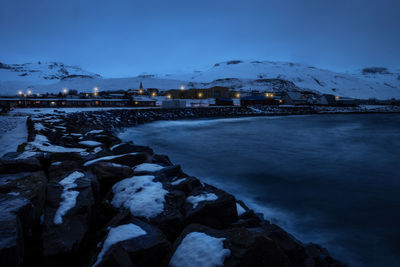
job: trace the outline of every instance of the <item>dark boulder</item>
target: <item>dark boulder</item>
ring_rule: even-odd
[[[41,162],[42,157],[43,159],[43,153],[30,152],[28,151],[23,153],[17,152],[10,152],[0,158],[0,173],[11,173],[26,172],[30,172],[37,171],[42,169]]]
[[[81,254],[85,252],[85,239],[90,227],[93,223],[93,209],[94,201],[91,184],[92,176],[88,173],[79,172],[84,175],[74,181],[75,185],[66,190],[67,187],[60,184],[60,181],[67,177],[71,177],[72,173],[69,173],[63,177],[55,178],[49,182],[47,189],[47,195],[44,221],[43,238],[43,252],[45,259],[46,266],[66,266],[81,263]],[[66,201],[67,198],[71,200],[71,194],[76,192],[75,201]],[[60,207],[66,211],[60,216],[57,212]],[[62,207],[62,203],[67,204]],[[64,194],[68,191],[68,194]]]
[[[141,266],[145,267],[150,266],[159,266],[160,262],[170,253],[171,245],[165,238],[162,232],[158,229],[144,222],[129,216],[125,216],[126,218],[122,219],[118,216],[118,220],[113,220],[106,229],[112,229],[110,230],[104,230],[104,236],[102,246],[97,251],[91,261],[91,265],[96,264],[96,267],[117,266],[115,267],[122,266],[126,267],[129,266]],[[104,247],[105,241],[113,229],[117,229],[119,227],[123,227],[131,224],[135,227],[139,227],[144,231],[140,236],[121,241],[113,244],[104,252],[99,261],[99,255]]]
[[[118,144],[113,147],[110,148],[110,150],[114,153],[118,154],[122,154],[136,152],[145,152],[149,154],[153,154],[153,150],[149,147],[145,146],[133,145],[135,144],[129,142],[127,143],[122,143]]]
[[[114,184],[125,178],[131,177],[133,174],[132,168],[128,166],[114,163],[110,162],[99,162],[90,166],[92,171],[95,175],[99,184],[100,198],[104,197],[105,195],[111,188]]]
[[[22,173],[5,175],[0,178],[0,266],[20,266],[24,262],[37,263],[40,256],[40,247],[32,245],[40,241],[40,219],[42,215],[45,202],[45,192],[47,180],[43,171],[31,173]]]
[[[205,185],[205,187],[199,188],[193,191],[191,195],[187,199],[185,206],[186,215],[185,220],[185,224],[201,224],[216,228],[222,228],[227,227],[237,220],[238,216],[237,215],[236,201],[233,196],[223,191],[209,185]],[[193,204],[190,201],[190,199],[198,199],[205,195],[211,195],[218,198],[213,200],[200,201],[200,202]]]
[[[288,258],[283,252],[275,243],[275,242],[264,235],[260,233],[250,231],[244,228],[235,228],[222,230],[218,230],[201,225],[193,224],[185,228],[182,233],[173,244],[173,253],[171,253],[166,264],[170,261],[179,246],[187,235],[193,232],[199,232],[215,238],[224,238],[223,243],[223,248],[230,251],[229,256],[226,257],[224,261],[224,266],[247,266],[251,267],[264,266],[292,266]],[[202,242],[202,240],[198,240],[198,242]],[[208,250],[203,252],[208,253]]]

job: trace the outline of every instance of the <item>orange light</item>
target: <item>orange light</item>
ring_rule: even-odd
[[[171,99],[171,95],[167,95],[167,98],[170,99]]]
[[[200,98],[204,95],[202,93],[198,93],[198,97]]]

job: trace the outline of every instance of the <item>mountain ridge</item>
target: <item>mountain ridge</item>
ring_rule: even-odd
[[[141,81],[146,88],[157,88],[161,90],[176,89],[182,86],[186,88],[206,88],[214,86],[224,86],[234,90],[263,90],[282,91],[305,90],[363,99],[372,98],[383,99],[400,98],[400,70],[395,70],[382,67],[371,67],[360,69],[354,72],[342,73],[318,68],[304,64],[288,62],[231,60],[216,63],[208,68],[187,73],[173,74],[143,74],[135,77],[117,78],[104,78],[98,74],[88,72],[76,66],[69,66],[59,62],[55,62],[15,64],[8,64],[0,63],[0,94],[15,94],[16,90],[30,89],[40,93],[49,92],[59,92],[62,88],[75,89],[82,91],[89,91],[96,87],[102,90],[113,90],[138,88]],[[14,71],[14,75],[9,74]]]

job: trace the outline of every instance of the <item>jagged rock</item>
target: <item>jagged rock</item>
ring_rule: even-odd
[[[0,266],[8,266],[12,267],[22,266],[24,261],[24,252],[25,248],[22,223],[22,215],[29,210],[29,201],[23,198],[18,198],[4,195],[0,197]]]
[[[180,182],[177,184],[170,184],[172,185],[174,189],[182,191],[186,194],[188,195],[192,193],[195,190],[202,187],[200,180],[194,177],[182,177],[177,179],[181,179],[186,178],[181,182]]]
[[[161,163],[161,165],[168,166],[173,165],[168,156],[164,155],[160,155],[156,154],[153,157],[153,163]]]
[[[31,172],[41,170],[41,165],[40,160],[43,156],[43,153],[29,152],[22,152],[24,153],[16,152],[9,152],[0,159],[0,173],[10,173],[27,172]]]
[[[113,135],[93,135],[95,136],[91,136],[90,139],[95,141],[100,142],[104,144],[109,147],[115,144],[117,144],[121,142],[121,140],[117,137]]]
[[[62,177],[53,178],[49,183],[47,187],[47,195],[44,222],[43,237],[43,252],[45,259],[46,266],[58,266],[61,264],[65,266],[82,263],[82,259],[78,256],[85,251],[84,240],[94,219],[92,209],[93,209],[94,201],[91,185],[91,177],[90,173],[86,173],[80,172],[85,175],[77,179],[73,182],[77,185],[68,190],[78,192],[78,194],[75,199],[77,201],[66,208],[64,214],[60,217],[57,212],[62,205],[62,202],[68,203],[63,196],[67,186],[60,185],[60,181],[72,174],[70,172]]]
[[[114,267],[123,266],[125,267],[130,266],[141,266],[145,267],[150,266],[159,266],[160,262],[170,253],[171,245],[165,238],[160,230],[144,222],[129,216],[119,216],[110,222],[108,229],[116,228],[123,225],[132,224],[144,231],[140,236],[121,241],[112,245],[107,251],[105,251],[100,261],[99,259],[99,255],[103,249],[105,241],[111,231],[105,229],[102,245],[97,251],[91,261],[91,265],[96,263],[96,267],[116,266]]]
[[[277,266],[287,267],[292,266],[288,258],[280,248],[276,245],[274,241],[270,239],[263,234],[251,231],[245,228],[235,228],[223,230],[217,230],[203,225],[193,224],[186,227],[181,234],[173,244],[173,251],[168,259],[168,263],[183,240],[189,233],[196,232],[204,233],[209,236],[217,238],[225,238],[223,245],[224,249],[229,249],[230,255],[225,258],[224,262],[224,266],[247,266],[251,267],[264,266]]]
[[[149,154],[153,154],[153,150],[149,147],[145,146],[134,145],[134,144],[129,142],[125,143],[121,143],[111,148],[112,153],[121,154],[136,152],[145,152]]]
[[[65,176],[65,175],[81,168],[81,165],[79,161],[71,160],[65,160],[63,161],[53,161],[49,166],[48,170],[48,174],[49,180],[58,179]]]
[[[105,195],[115,183],[127,177],[131,177],[133,173],[132,169],[128,166],[114,163],[110,162],[99,162],[92,165],[91,166],[92,171],[96,176],[100,186],[99,190],[100,192],[100,196],[104,197]]]
[[[308,256],[304,247],[303,244],[285,231],[276,225],[267,223],[261,228],[254,228],[253,231],[257,231],[267,236],[271,239],[275,241],[278,246],[282,249],[289,258],[292,264],[295,265],[304,264],[304,263]]]
[[[204,187],[195,189],[187,199],[185,206],[186,215],[185,220],[185,224],[201,224],[216,228],[222,228],[227,227],[237,220],[238,216],[237,215],[236,201],[233,196],[223,191],[209,185],[207,185]],[[187,200],[191,197],[198,197],[204,194],[211,194],[215,195],[218,199],[207,201],[202,201],[194,205]]]
[[[4,175],[0,178],[0,266],[21,266],[24,260],[36,263],[40,247],[32,247],[32,244],[36,243],[40,236],[40,219],[42,215],[45,201],[45,190],[47,180],[43,171],[31,173],[23,173]]]

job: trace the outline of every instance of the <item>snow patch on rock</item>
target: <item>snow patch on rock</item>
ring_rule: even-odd
[[[57,153],[58,152],[62,153],[83,152],[85,151],[85,149],[77,148],[69,148],[50,144],[50,143],[46,136],[40,135],[36,135],[34,141],[29,143],[27,146],[27,150],[39,150],[45,152],[53,152]]]
[[[110,230],[106,239],[104,243],[101,251],[98,256],[96,261],[92,266],[92,267],[96,267],[102,260],[102,259],[105,254],[114,244],[131,239],[147,234],[147,232],[140,227],[132,223],[128,223],[130,224],[121,225],[110,229]]]
[[[238,216],[240,216],[246,212],[246,210],[238,203],[236,203],[237,211]]]
[[[89,147],[97,147],[102,145],[102,143],[96,141],[90,140],[83,140],[85,141],[80,141],[79,144]]]
[[[134,152],[134,153],[123,154],[110,156],[107,156],[99,158],[85,162],[83,166],[85,166],[85,167],[100,161],[107,161],[121,157],[128,155],[134,155],[138,154]]]
[[[189,196],[186,200],[193,205],[193,208],[196,208],[200,202],[207,201],[214,201],[218,199],[218,196],[213,193],[204,193],[194,196]]]
[[[136,166],[134,170],[135,173],[140,172],[156,172],[164,168],[163,166],[157,164],[151,163],[143,163],[141,164]]]
[[[223,266],[224,261],[226,257],[229,257],[231,253],[229,249],[225,249],[223,245],[224,238],[216,238],[200,232],[192,232],[185,237],[177,248],[170,262],[170,267],[208,267]]]
[[[76,205],[76,199],[79,194],[79,192],[71,189],[77,187],[77,184],[74,182],[78,179],[84,177],[84,174],[80,172],[76,171],[75,171],[59,182],[63,187],[63,191],[61,195],[62,201],[59,207],[56,212],[54,219],[54,223],[57,224],[62,224],[63,220],[62,217],[71,209]]]
[[[124,208],[129,209],[132,215],[150,218],[155,217],[164,211],[165,195],[169,192],[162,188],[162,183],[153,181],[154,176],[135,176],[123,180],[115,184],[112,188],[114,195],[111,204],[117,208]]]

